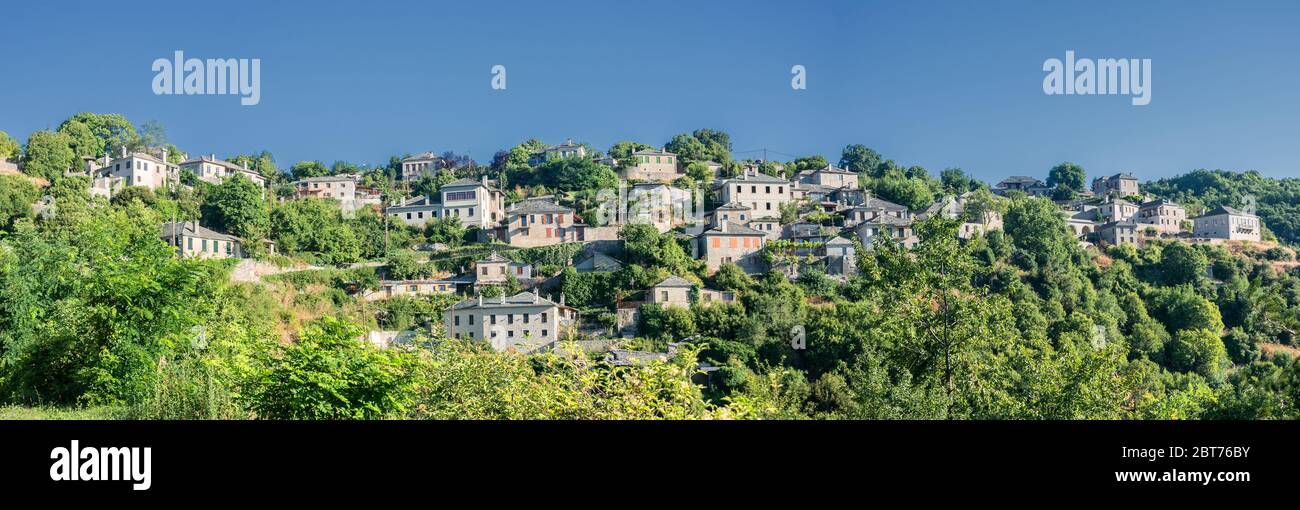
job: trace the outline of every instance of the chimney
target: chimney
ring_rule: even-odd
[[[215,153],[211,153],[213,154],[210,154],[209,159],[214,161],[216,160]]]
[[[727,231],[727,225],[729,222],[725,220],[724,220],[720,222],[719,223],[719,230],[724,233],[728,232]]]
[[[121,146],[120,150],[121,156],[122,157],[126,157],[127,153],[127,149],[125,146]]]
[[[166,148],[163,148],[161,152],[162,156],[161,158],[165,166],[168,162],[168,152]]]
[[[478,305],[481,307],[483,304],[483,296],[481,292],[480,292],[477,297],[478,301]]]
[[[106,152],[104,156],[103,163],[103,167],[107,167],[109,163],[109,154]]]
[[[488,184],[488,179],[486,175],[482,175],[484,176],[481,176],[481,183],[485,188]]]
[[[532,293],[532,300],[533,304],[538,304],[539,300],[539,297],[537,293]]]
[[[559,301],[560,306],[565,306],[565,296],[562,291],[560,295],[560,303]]]

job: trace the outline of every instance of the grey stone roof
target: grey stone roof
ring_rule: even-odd
[[[789,181],[759,172],[751,173],[747,173],[721,181],[724,185],[728,183],[736,182],[755,183],[772,183],[789,184]]]
[[[1158,199],[1150,201],[1141,204],[1140,209],[1147,209],[1154,208],[1162,206],[1169,206],[1182,207],[1181,205],[1172,201],[1165,199]]]
[[[1222,205],[1198,217],[1199,218],[1222,215],[1226,214],[1242,216],[1255,216],[1255,215],[1246,213],[1229,206]]]
[[[848,239],[841,237],[837,236],[826,242],[826,245],[830,246],[835,245],[851,245],[854,243]]]
[[[765,232],[758,231],[742,224],[728,221],[725,232],[718,228],[709,228],[700,234],[705,236],[713,234],[726,235],[731,235],[735,234],[742,235],[747,235],[766,236]]]
[[[508,212],[508,214],[543,213],[571,213],[573,209],[562,206],[554,202],[553,197],[547,196],[527,199],[513,205]]]
[[[413,156],[407,157],[402,159],[402,162],[425,161],[438,160],[442,159],[439,156],[429,151],[427,151]]]
[[[584,259],[578,262],[573,266],[580,272],[606,272],[618,270],[623,266],[623,263],[602,253],[597,252],[591,256]]]
[[[239,242],[239,238],[208,229],[199,225],[195,222],[167,222],[162,225],[160,229],[160,237],[167,239],[177,234],[188,237],[196,237],[200,238]]]
[[[478,297],[461,301],[452,306],[452,310],[508,308],[538,306],[560,306],[555,302],[531,292],[525,291],[512,296],[492,298]]]
[[[669,152],[663,149],[640,149],[642,150],[637,150],[632,153],[634,155],[648,155],[655,156],[653,155],[666,156],[676,156],[676,153]]]
[[[502,262],[508,262],[511,260],[507,258],[494,251],[491,255],[484,259],[477,261],[480,262],[487,262],[491,263]]]
[[[734,202],[729,202],[723,205],[716,208],[715,211],[720,210],[750,210],[753,208]]]
[[[885,200],[873,196],[871,197],[867,197],[861,205],[854,207],[854,210],[874,210],[879,209],[908,211],[908,207]]]
[[[691,288],[695,287],[695,284],[683,278],[676,276],[670,276],[652,287],[654,288],[665,287],[675,288],[682,287],[687,287]]]

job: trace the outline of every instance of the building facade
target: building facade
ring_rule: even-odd
[[[162,225],[160,234],[160,238],[169,245],[175,248],[180,255],[186,257],[209,258],[243,258],[244,254],[241,242],[238,238],[202,227],[195,222],[169,222]]]
[[[1244,212],[1228,206],[1220,206],[1201,216],[1193,218],[1193,232],[1196,237],[1215,239],[1250,241],[1260,242],[1262,238],[1262,223],[1256,215]]]
[[[679,169],[679,162],[676,154],[660,149],[641,149],[633,152],[631,164],[623,172],[623,178],[629,180],[671,182],[684,175]]]
[[[564,305],[563,294],[558,303],[532,292],[522,292],[515,295],[492,298],[478,297],[461,301],[448,308],[444,314],[444,322],[448,338],[465,338],[475,341],[487,342],[497,351],[513,350],[523,352],[529,352],[557,341],[566,332],[576,325],[576,311]]]
[[[218,159],[212,154],[183,162],[179,165],[180,169],[190,171],[200,180],[213,184],[220,184],[225,178],[235,175],[242,175],[252,181],[259,186],[264,188],[267,180],[260,173],[231,162]]]
[[[755,170],[747,170],[744,174],[721,182],[718,186],[719,200],[723,203],[734,203],[750,207],[752,218],[774,217],[780,218],[782,205],[792,202],[791,183],[782,179],[760,173]]]

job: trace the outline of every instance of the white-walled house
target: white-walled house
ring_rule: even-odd
[[[160,237],[165,243],[176,248],[182,256],[205,258],[244,258],[241,241],[235,237],[208,229],[199,225],[195,222],[169,222],[163,224],[161,228]]]
[[[622,177],[628,180],[651,181],[663,181],[670,182],[684,175],[680,169],[677,155],[662,149],[641,149],[633,152],[632,157],[633,161],[623,172]]]
[[[494,228],[504,217],[504,193],[488,184],[486,177],[480,180],[462,179],[447,184],[441,187],[437,198],[424,196],[410,198],[395,206],[387,208],[386,214],[414,226],[421,226],[434,219],[444,217],[458,218],[463,225],[483,229]]]
[[[140,186],[156,191],[169,189],[178,179],[179,167],[166,161],[167,153],[164,149],[160,158],[146,152],[128,152],[123,148],[120,157],[110,160],[106,154],[102,165],[98,165],[91,161],[87,162],[89,174],[93,182],[116,182],[123,186]],[[102,186],[107,189],[113,186]]]
[[[226,177],[234,175],[243,175],[261,187],[265,187],[267,181],[260,173],[231,162],[218,159],[213,155],[203,156],[183,162],[179,165],[181,170],[187,170],[195,174],[198,179],[214,184],[220,184]]]
[[[495,298],[486,298],[480,295],[475,298],[461,301],[448,308],[444,314],[444,322],[448,337],[488,342],[496,351],[516,350],[523,352],[529,352],[554,342],[576,324],[576,310],[564,305],[563,294],[558,303],[532,292],[522,292],[513,296],[502,296]]]
[[[1262,241],[1262,224],[1258,216],[1226,206],[1221,206],[1193,219],[1193,232],[1196,237],[1216,239],[1254,241]]]

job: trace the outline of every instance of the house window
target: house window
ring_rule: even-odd
[[[542,330],[541,331],[541,336],[546,337],[548,336],[548,330],[544,329]]]
[[[491,314],[493,315],[490,315],[490,324],[494,325],[497,324],[497,317],[495,314]]]
[[[513,315],[512,313],[510,314],[506,314],[507,322],[507,324],[513,324]]]
[[[720,248],[721,246],[719,237],[714,237],[711,244],[712,248]]]
[[[546,312],[542,312],[541,315],[541,321],[542,323],[546,323],[547,321],[547,314]]]
[[[457,316],[454,316],[454,325],[456,326],[460,326],[461,318],[459,315],[455,315]]]
[[[733,249],[737,247],[737,239],[734,237],[730,237],[729,240],[729,248],[733,248]]]
[[[530,315],[526,313],[525,313],[523,314],[522,315],[523,323],[526,324],[530,323]]]
[[[669,298],[668,297],[668,291],[665,290],[660,292],[660,301],[666,302]]]
[[[206,252],[208,248],[208,242],[206,239],[202,239],[204,240],[201,240],[201,251]]]

